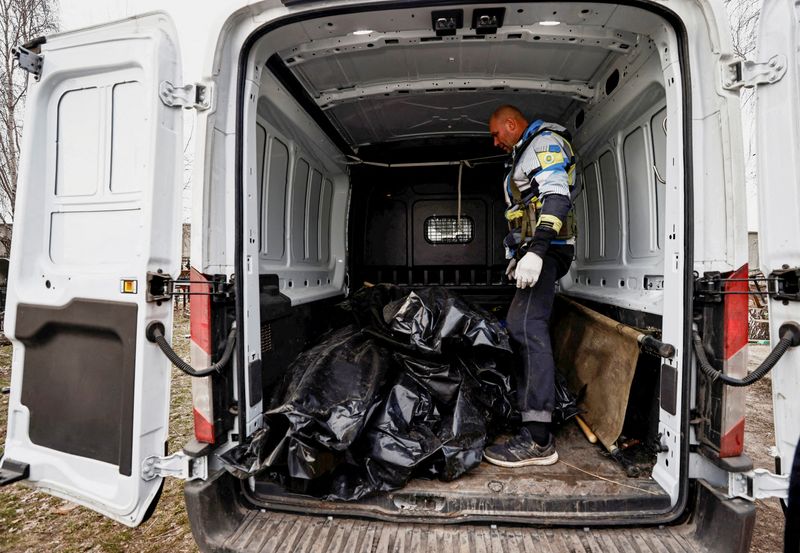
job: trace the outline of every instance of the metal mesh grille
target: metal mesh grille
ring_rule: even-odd
[[[474,222],[470,217],[462,216],[460,220],[455,216],[433,216],[426,219],[424,224],[425,236],[426,241],[432,244],[464,244],[472,241],[474,233]]]

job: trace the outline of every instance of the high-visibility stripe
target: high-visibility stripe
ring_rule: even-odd
[[[190,295],[190,310],[191,362],[194,367],[206,367],[211,365],[213,349],[211,334],[211,304],[208,286],[201,283],[207,280],[204,275],[192,268],[190,272],[190,291],[198,293]],[[212,377],[203,377],[201,378],[192,378],[192,395],[195,439],[203,443],[215,443],[214,426]]]
[[[738,294],[725,294],[723,302],[723,370],[726,375],[742,379],[747,373],[748,341],[748,284],[749,268],[746,264],[729,276],[733,280],[725,283],[725,292],[738,292]],[[744,441],[746,388],[723,386],[719,453],[720,457],[732,457],[741,455],[744,450]]]
[[[549,226],[557,233],[559,232],[562,226],[562,222],[557,216],[548,214],[542,214],[539,218],[537,223],[537,227],[542,226]]]

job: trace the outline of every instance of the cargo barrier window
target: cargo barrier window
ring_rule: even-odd
[[[426,219],[424,225],[425,238],[428,243],[435,244],[465,244],[469,243],[473,240],[474,232],[474,223],[472,218],[464,216],[460,218],[453,216],[433,216]]]

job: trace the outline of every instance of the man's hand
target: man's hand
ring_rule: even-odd
[[[509,262],[506,269],[505,274],[509,280],[515,280],[515,270],[517,263],[516,259],[512,258]]]
[[[533,287],[538,280],[542,269],[543,259],[538,255],[532,252],[527,252],[517,264],[515,272],[517,288],[523,289],[527,287]]]

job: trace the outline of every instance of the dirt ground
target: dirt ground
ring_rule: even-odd
[[[197,552],[189,527],[182,494],[182,484],[174,479],[167,479],[162,497],[153,518],[138,528],[131,529],[109,520],[89,510],[17,484],[0,489],[0,551],[14,553],[47,551],[51,553],[64,552]],[[753,458],[755,466],[775,470],[770,448],[774,442],[771,399],[771,380],[767,377],[747,390],[746,452]],[[187,377],[173,368],[171,421],[169,452],[177,451],[192,433],[190,381]],[[757,521],[751,552],[756,553],[776,553],[782,550],[783,517],[778,500],[757,501]],[[188,360],[188,320],[179,316],[176,321],[176,350]],[[9,386],[11,356],[11,346],[1,346],[0,351],[0,387]],[[0,399],[0,446],[5,440],[8,396],[2,395]],[[756,366],[769,350],[764,346],[751,346],[751,365]]]

